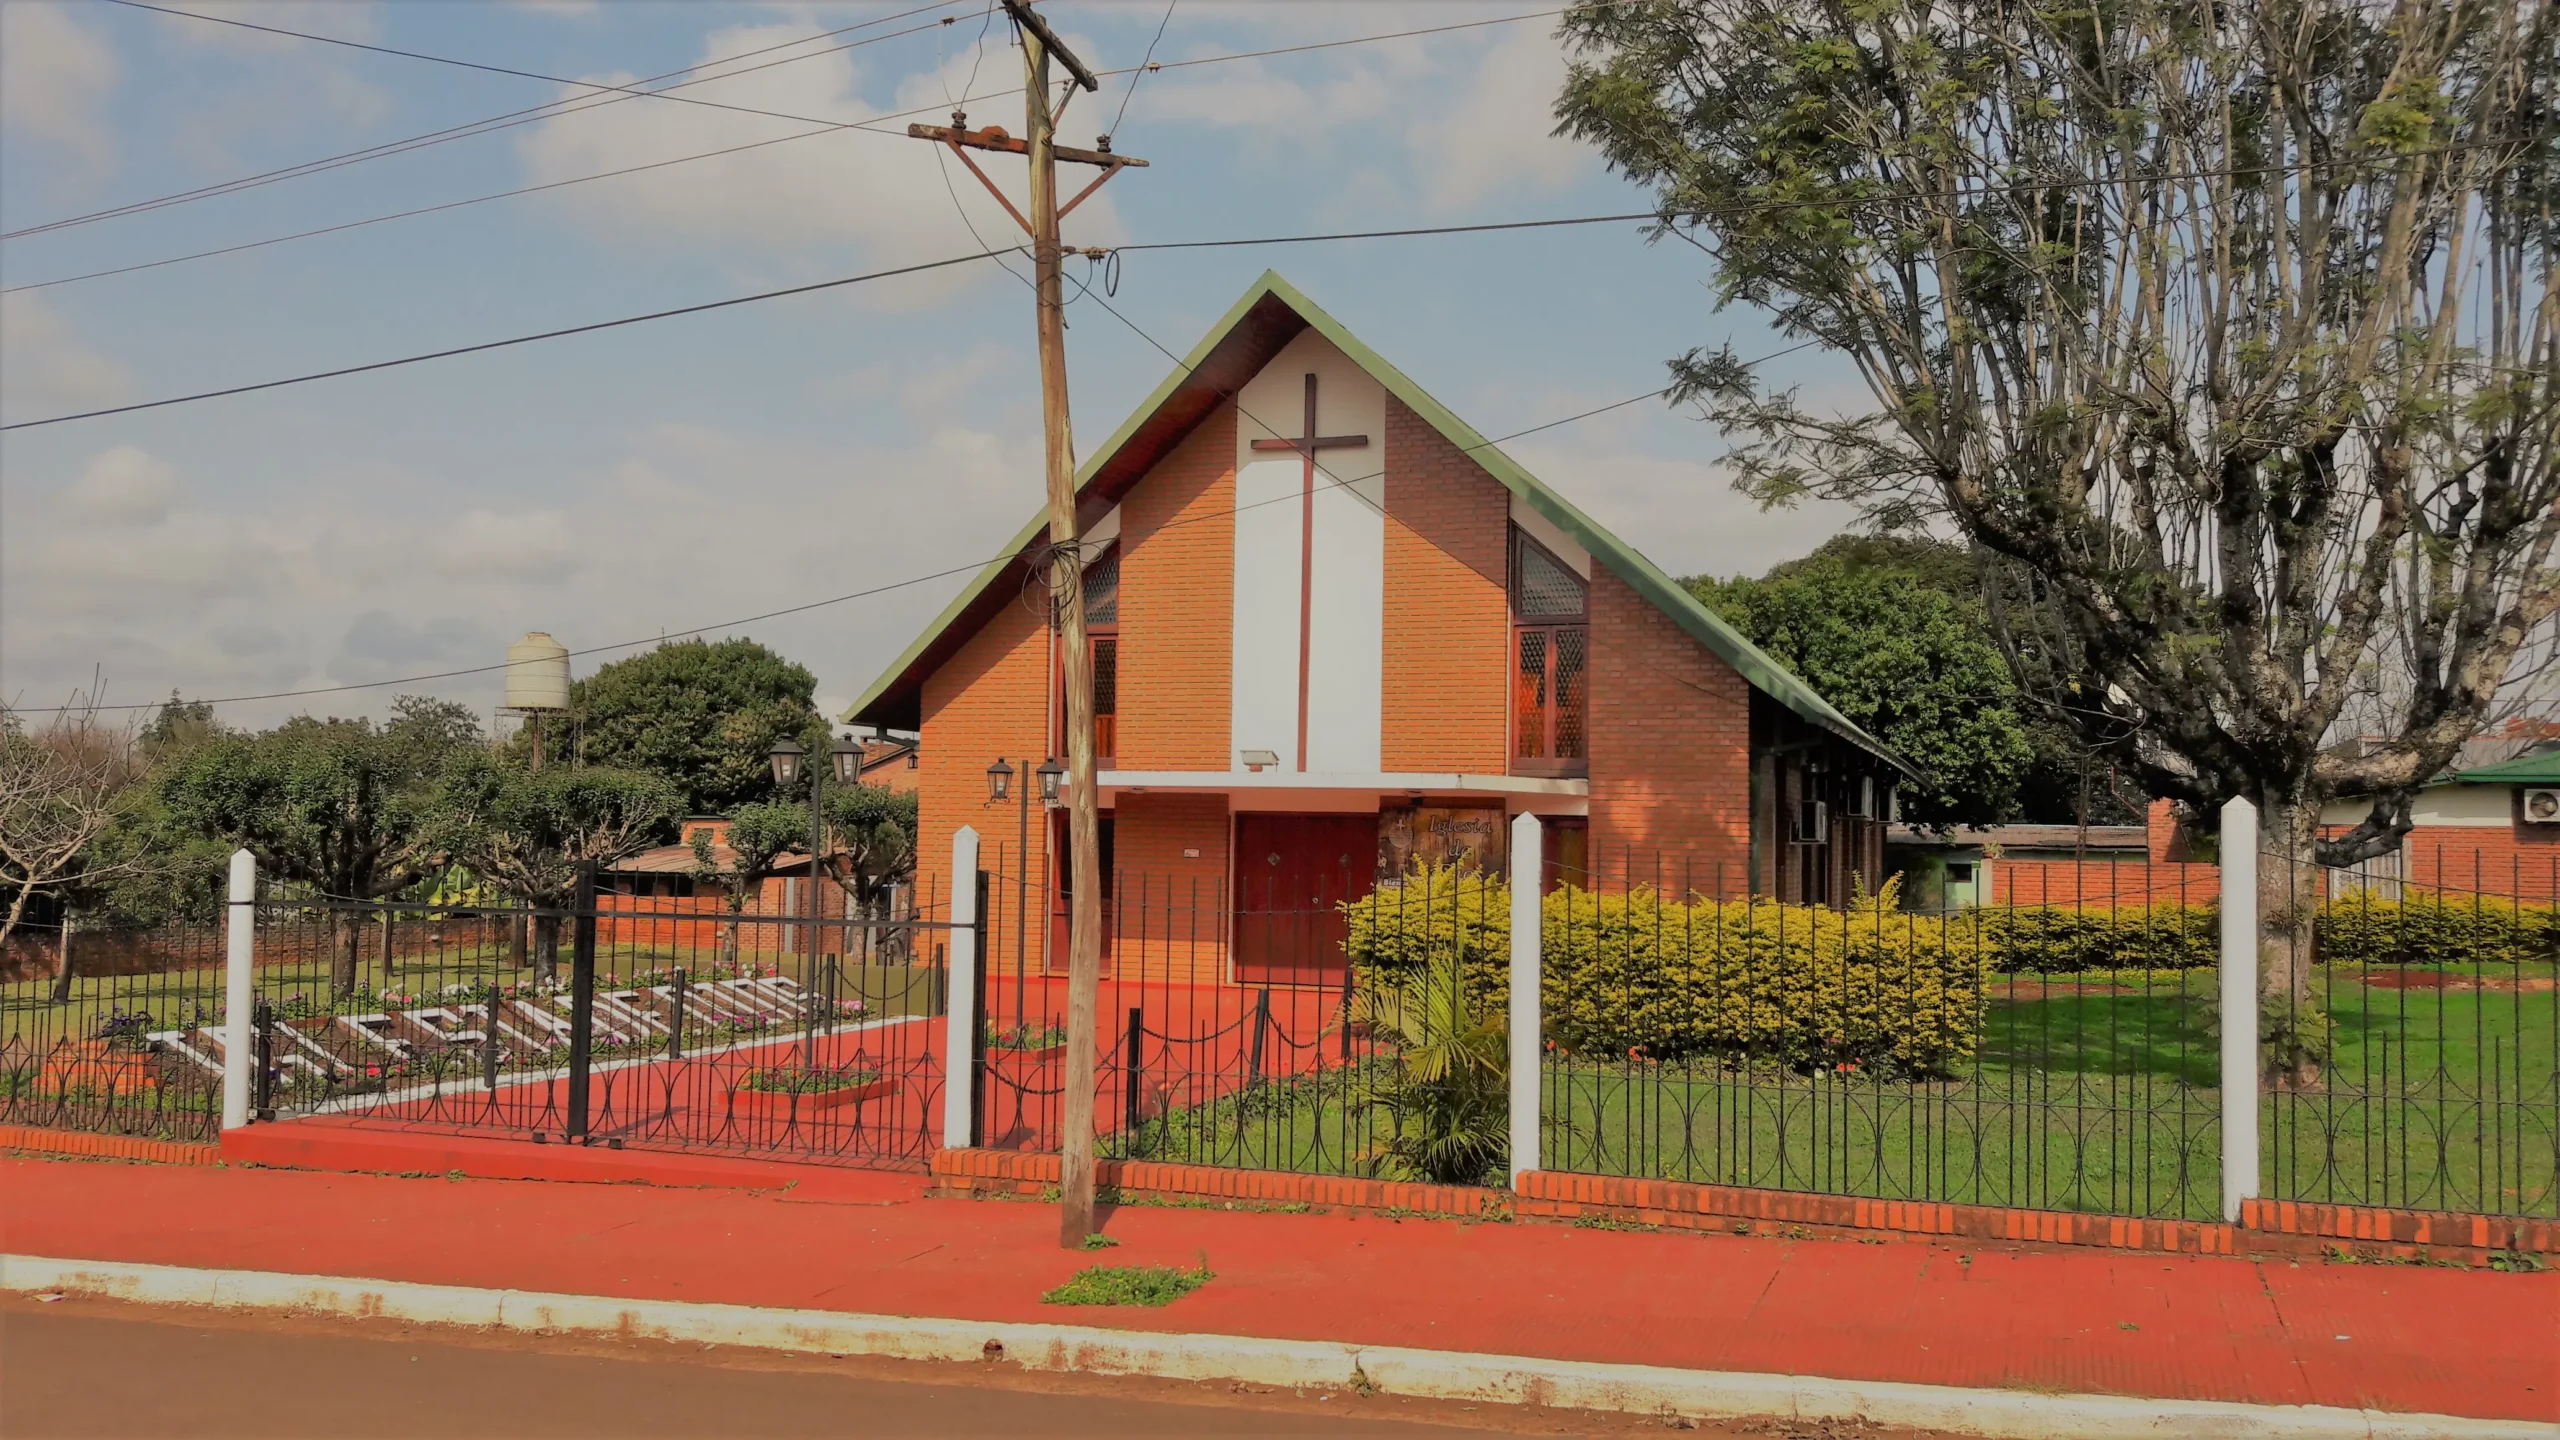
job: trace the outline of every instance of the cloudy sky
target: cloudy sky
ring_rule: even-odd
[[[268,379],[967,253],[1011,240],[1011,224],[965,173],[899,134],[829,127],[978,96],[971,118],[1020,128],[1019,55],[979,0],[888,19],[916,4],[356,3],[184,5],[199,12],[608,86],[713,64],[686,103],[394,57],[92,0],[0,2],[0,229],[27,232],[0,245],[0,414],[10,422]],[[1021,282],[986,264],[310,385],[8,434],[0,443],[0,697],[48,706],[102,673],[109,702],[351,685],[493,662],[529,628],[585,649],[695,630],[750,634],[812,667],[831,701],[854,695],[959,585],[954,576],[748,626],[721,623],[984,561],[1037,507],[1042,472],[1029,296]],[[1052,0],[1051,21],[1098,69],[1136,65],[1162,25],[1162,70],[1076,100],[1061,131],[1147,157],[1067,221],[1069,244],[1234,238],[1626,212],[1644,201],[1582,148],[1547,135],[1562,60],[1549,17],[1259,59],[1212,58],[1553,9],[1553,3],[1256,3]],[[1659,386],[1666,356],[1729,339],[1746,355],[1779,348],[1752,314],[1714,312],[1704,256],[1621,225],[1510,234],[1130,253],[1111,301],[1144,336],[1089,302],[1068,312],[1076,434],[1098,443],[1170,368],[1151,342],[1182,353],[1265,266],[1276,268],[1489,435],[1540,424]],[[1754,571],[1807,550],[1845,521],[1838,510],[1761,514],[1725,485],[1713,432],[1652,402],[1522,440],[1512,452],[1674,573]],[[522,122],[82,224],[56,223],[528,111]],[[234,706],[240,724],[310,713],[382,714],[394,689]],[[437,205],[438,212],[72,283],[48,283]],[[1840,391],[1837,370],[1806,354],[1768,372],[1815,395]],[[494,676],[401,686],[490,707]]]

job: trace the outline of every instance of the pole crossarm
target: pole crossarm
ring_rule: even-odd
[[[937,140],[956,146],[1018,154],[1028,154],[1028,141],[1012,136],[999,125],[973,131],[964,127],[930,125],[915,123],[908,127],[909,137]],[[1053,144],[1052,153],[1059,160],[1113,168],[1149,167],[1147,160],[1107,150],[1091,150]]]

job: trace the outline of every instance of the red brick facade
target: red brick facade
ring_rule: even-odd
[[[1035,767],[1047,753],[1050,670],[1047,626],[1036,597],[1030,604],[1008,604],[925,682],[922,708],[918,867],[919,893],[948,897],[954,884],[971,882],[948,874],[953,836],[962,825],[975,826],[981,838],[981,865],[997,876],[1027,873],[1036,884],[1046,873],[1046,826],[1035,797],[1027,857],[1015,852],[1019,819],[1015,803],[988,804],[986,768],[1000,757],[1016,768],[1015,786],[1037,781],[1021,773],[1026,758]],[[990,918],[990,950],[999,957],[1013,954],[1011,885],[999,883],[999,912]],[[1040,949],[1035,929],[1026,952],[1036,958]]]
[[[1234,406],[1221,405],[1122,501],[1118,748],[1117,767],[1126,770],[1228,769],[1231,632],[1236,436]]]
[[[1696,889],[1707,890],[1717,872],[1734,878],[1724,887],[1737,892],[1750,861],[1750,686],[1736,670],[1706,650],[1670,617],[1605,569],[1596,566],[1591,585],[1590,822],[1594,862],[1604,877],[1614,870],[1623,851],[1642,869],[1658,854],[1666,864],[1686,864]]]
[[[1386,771],[1501,774],[1508,765],[1507,696],[1509,649],[1508,546],[1510,494],[1480,466],[1393,396],[1388,396],[1386,424],[1382,759]]]

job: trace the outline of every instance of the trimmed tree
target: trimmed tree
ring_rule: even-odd
[[[1742,488],[1773,504],[1814,493],[1861,502],[1887,522],[1934,523],[2031,577],[2034,605],[2001,620],[2042,648],[2082,738],[2159,794],[2205,810],[2245,796],[2263,815],[2260,954],[2271,1083],[2316,1081],[2326,1048],[2311,984],[2317,868],[2390,852],[2410,827],[2412,797],[2543,660],[2560,589],[2551,549],[2560,529],[2560,301],[2550,289],[2560,31],[2549,0],[2040,8],[1965,0],[1800,5],[1767,0],[1579,4],[1562,27],[1575,56],[1556,115],[1656,197],[1662,226],[1712,257],[1720,298],[1763,309],[1786,335],[1817,339],[1855,368],[1868,401],[1836,415],[1763,388],[1729,350],[1676,360],[1674,390],[1724,429]],[[2370,801],[2363,823],[2324,837],[2324,801]]]
[[[774,798],[769,755],[775,742],[788,735],[817,756],[826,750],[827,730],[814,705],[815,676],[750,639],[673,641],[604,667],[572,684],[571,704],[578,738],[555,732],[544,737],[554,759],[568,760],[574,745],[586,764],[661,774],[679,786],[691,814],[728,814],[740,805]]]
[[[533,918],[536,983],[551,982],[556,970],[561,910],[573,902],[581,864],[591,861],[605,867],[649,847],[683,811],[683,797],[674,784],[660,776],[599,767],[524,769],[487,754],[473,754],[450,767],[441,782],[437,848],[498,890],[542,912]]]
[[[173,815],[199,831],[249,849],[267,874],[308,887],[323,899],[362,902],[393,895],[437,871],[441,863],[438,781],[447,765],[481,746],[480,731],[468,706],[403,696],[388,723],[378,726],[365,719],[295,719],[265,733],[214,735],[183,753],[162,782],[161,795]],[[331,910],[332,985],[342,994],[355,988],[362,930],[353,911]]]

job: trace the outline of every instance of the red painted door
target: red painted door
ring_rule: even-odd
[[[1376,862],[1378,823],[1374,815],[1275,815],[1246,813],[1237,817],[1234,955],[1240,984],[1341,985],[1346,973],[1347,922],[1338,906],[1371,893]]]

